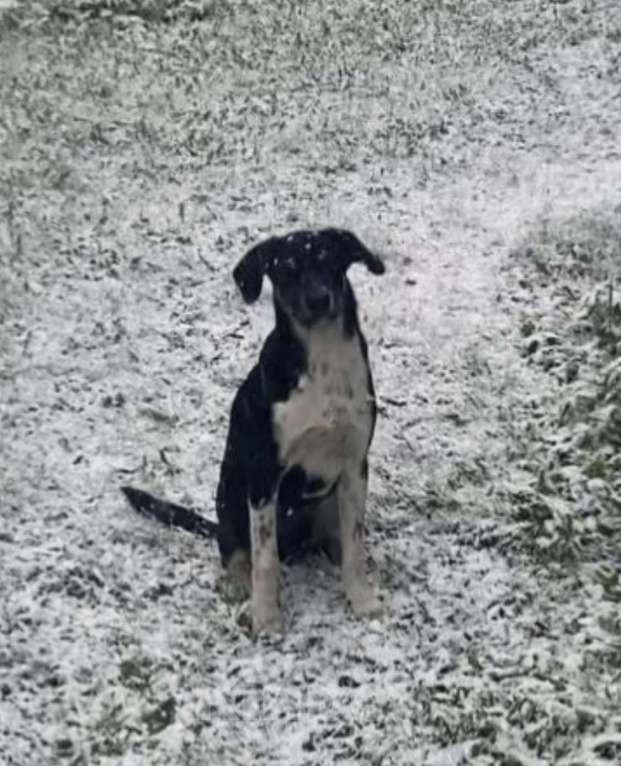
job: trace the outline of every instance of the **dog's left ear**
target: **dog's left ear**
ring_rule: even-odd
[[[263,278],[268,268],[278,239],[274,237],[256,245],[245,254],[234,269],[233,276],[245,302],[252,303],[258,299],[261,293]]]
[[[385,266],[381,258],[377,255],[373,253],[352,233],[347,230],[341,229],[326,229],[323,233],[327,236],[340,251],[345,268],[353,263],[360,262],[364,264],[371,273],[379,275],[385,273]]]

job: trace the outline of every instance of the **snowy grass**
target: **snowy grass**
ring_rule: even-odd
[[[527,313],[523,319],[524,355],[530,364],[541,366],[554,381],[554,389],[541,401],[538,416],[525,423],[525,441],[535,439],[539,451],[528,469],[532,475],[530,491],[521,494],[518,514],[542,555],[571,560],[589,559],[619,564],[617,542],[621,528],[621,284],[621,208],[600,209],[563,222],[546,223],[539,234],[516,252],[521,270],[520,285],[526,291],[545,291],[554,311]],[[608,596],[621,601],[618,572],[606,566],[603,575]]]
[[[0,534],[0,750],[10,764],[327,763],[339,761],[391,764],[611,764],[618,760],[621,734],[620,634],[618,612],[618,485],[617,377],[618,207],[621,203],[619,15],[614,2],[316,2],[104,3],[50,0],[0,8],[0,299],[2,515]],[[373,571],[386,601],[386,616],[366,625],[347,616],[336,574],[316,560],[284,571],[288,624],[283,640],[253,642],[244,634],[242,615],[219,597],[216,548],[133,517],[117,490],[121,483],[142,484],[168,497],[201,505],[210,516],[230,401],[271,323],[269,300],[246,310],[233,287],[230,269],[249,244],[272,231],[331,222],[350,227],[387,257],[389,272],[379,280],[354,272],[382,410],[373,450],[368,524]],[[564,432],[571,434],[568,465],[560,449]],[[593,446],[574,440],[586,431]]]

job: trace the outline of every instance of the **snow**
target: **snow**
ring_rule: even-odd
[[[0,531],[0,751],[9,764],[71,763],[114,764],[375,763],[380,764],[614,763],[619,756],[619,635],[614,633],[614,609],[587,570],[545,567],[508,542],[515,527],[511,492],[523,479],[515,448],[530,402],[557,395],[547,376],[520,356],[520,325],[525,315],[553,316],[550,295],[519,289],[508,271],[519,247],[544,225],[552,227],[583,211],[601,215],[621,204],[618,21],[614,2],[571,2],[544,9],[534,2],[432,10],[427,3],[365,5],[368,24],[355,3],[321,3],[333,33],[322,33],[320,14],[299,6],[288,11],[305,44],[268,9],[259,36],[252,3],[194,25],[131,25],[124,30],[68,23],[59,29],[2,28],[0,205],[0,298],[2,527]],[[257,305],[245,307],[230,274],[244,250],[266,235],[329,223],[350,228],[386,257],[387,274],[378,278],[352,267],[379,397],[380,415],[372,450],[368,520],[371,567],[387,607],[383,618],[359,623],[346,612],[337,572],[318,559],[285,569],[286,635],[253,642],[244,629],[244,612],[219,595],[217,547],[133,516],[117,487],[128,482],[203,508],[210,517],[232,394],[249,368],[272,321],[268,288]],[[278,30],[280,45],[270,43],[267,29]]]

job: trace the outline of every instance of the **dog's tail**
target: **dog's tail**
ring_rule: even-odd
[[[205,518],[193,509],[183,507],[176,504],[161,500],[143,491],[125,485],[120,488],[133,508],[143,515],[166,525],[180,528],[201,536],[209,538],[216,536],[218,529],[218,524]]]

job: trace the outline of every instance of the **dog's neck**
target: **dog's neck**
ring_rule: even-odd
[[[292,319],[291,322],[291,328],[298,341],[302,343],[307,352],[318,343],[326,343],[338,344],[343,341],[348,339],[344,331],[344,317],[340,314],[333,318],[327,318],[316,323],[309,327],[304,326]]]

